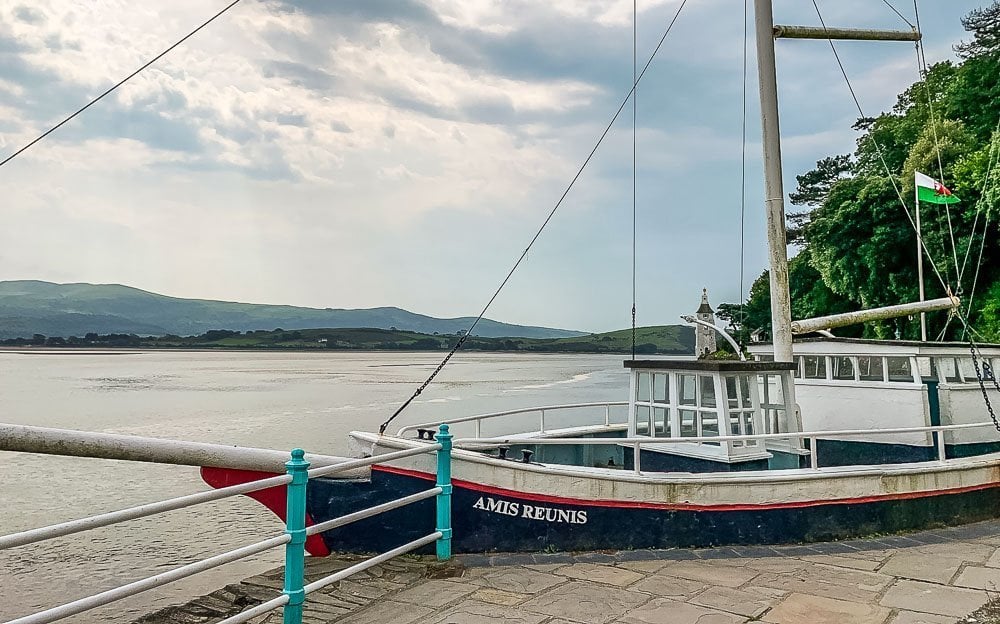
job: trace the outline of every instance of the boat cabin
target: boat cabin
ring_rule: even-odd
[[[949,342],[887,341],[843,338],[798,339],[794,345],[794,371],[796,400],[801,409],[803,430],[812,431],[898,428],[977,423],[990,420],[979,382],[981,378],[993,404],[1000,407],[1000,394],[994,385],[995,370],[1000,364],[1000,345],[980,345],[975,360],[967,343]],[[884,434],[871,439],[822,440],[821,465],[857,463],[888,463],[900,461],[925,461],[936,457],[933,436],[924,433]],[[996,445],[997,434],[985,429],[966,429],[947,433],[945,441],[949,457],[987,451],[983,444]],[[758,363],[772,360],[771,344],[759,343],[747,347]]]
[[[802,431],[794,408],[786,398],[793,397],[793,364],[760,361],[664,360],[631,360],[623,363],[631,372],[628,424],[628,437],[649,437],[663,439],[663,444],[648,444],[641,447],[640,465],[643,471],[673,472],[678,471],[694,472],[766,469],[784,467],[799,467],[801,455],[806,454],[797,439],[770,441],[755,440],[713,441],[704,438],[772,433],[791,433]],[[625,445],[625,467],[635,467],[634,447]],[[703,438],[699,441],[685,442],[685,438]]]

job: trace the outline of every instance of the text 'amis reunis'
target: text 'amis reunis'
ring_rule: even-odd
[[[587,524],[587,511],[559,509],[529,504],[495,499],[488,497],[480,497],[473,506],[473,508],[508,516],[525,518],[535,520],[573,524]]]

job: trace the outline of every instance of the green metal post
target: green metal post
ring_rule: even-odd
[[[286,532],[292,539],[286,544],[285,557],[284,594],[288,595],[289,601],[283,610],[283,624],[301,624],[305,597],[304,583],[305,548],[306,536],[305,522],[306,514],[306,493],[308,478],[307,470],[311,463],[304,460],[305,452],[301,449],[294,449],[291,453],[291,460],[285,464],[287,474],[292,475],[292,481],[287,485]]]
[[[452,487],[451,480],[451,457],[453,436],[449,431],[448,424],[441,424],[435,438],[442,447],[437,453],[437,475],[436,484],[442,491],[436,498],[436,530],[442,533],[442,537],[436,541],[436,553],[439,561],[449,560],[451,556],[452,525],[451,502]]]

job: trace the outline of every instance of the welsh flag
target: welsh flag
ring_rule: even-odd
[[[917,197],[918,201],[936,204],[951,204],[960,202],[958,197],[954,196],[950,190],[941,183],[930,177],[919,172],[915,172],[915,183],[917,191]]]

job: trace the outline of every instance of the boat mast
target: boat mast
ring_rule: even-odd
[[[792,340],[783,185],[782,181],[781,158],[775,60],[774,30],[771,0],[755,0],[755,27],[761,113],[764,172],[769,260],[770,293],[774,358],[777,362],[792,362]]]
[[[755,28],[762,127],[762,134],[769,257],[770,290],[774,360],[780,362],[792,362],[792,331],[782,175],[775,60],[775,38],[870,41],[918,41],[922,37],[917,30],[903,31],[773,25],[772,0],[755,0]],[[850,315],[857,322],[958,306],[958,300],[950,296],[946,299],[925,302],[921,291],[921,302],[913,306],[898,306],[870,311],[860,315]],[[835,327],[848,315],[837,315],[819,320],[834,323],[824,328]],[[807,331],[814,331],[825,327],[816,327]]]

